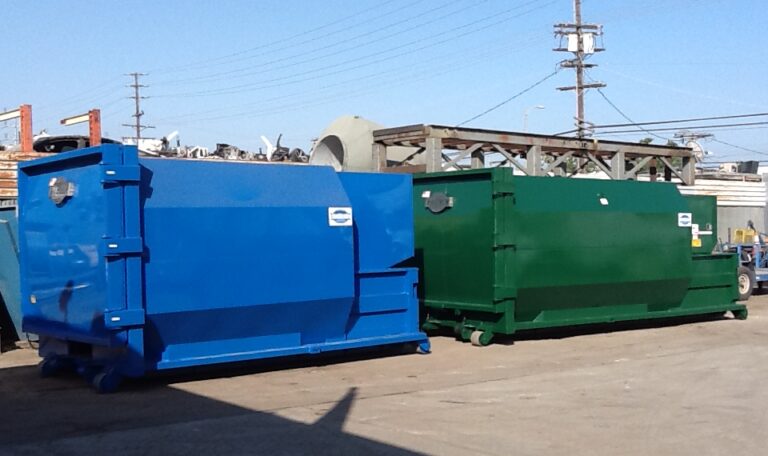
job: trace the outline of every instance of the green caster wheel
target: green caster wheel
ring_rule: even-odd
[[[470,338],[470,342],[475,346],[486,346],[490,344],[494,336],[493,332],[487,331],[482,331],[476,330],[471,333]]]

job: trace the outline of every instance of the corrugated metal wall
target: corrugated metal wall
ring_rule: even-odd
[[[745,227],[750,219],[759,231],[766,232],[767,221],[766,216],[766,186],[764,181],[755,182],[726,179],[728,180],[697,177],[695,186],[679,186],[681,193],[688,195],[712,195],[718,198],[718,235],[725,242],[728,238],[728,230]]]

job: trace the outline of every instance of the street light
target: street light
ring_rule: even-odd
[[[524,132],[528,132],[528,115],[530,110],[533,109],[545,109],[545,105],[537,105],[526,108],[524,111],[523,120],[523,122]]]

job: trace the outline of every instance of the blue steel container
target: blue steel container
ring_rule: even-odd
[[[418,330],[417,269],[396,267],[414,254],[411,176],[406,175],[338,173],[329,167],[139,158],[135,146],[104,145],[22,163],[19,168],[19,240],[24,330],[40,335],[41,374],[47,375],[68,367],[76,367],[101,390],[114,389],[122,376],[140,376],[153,371],[211,364],[390,344],[415,343],[428,352],[427,337]]]

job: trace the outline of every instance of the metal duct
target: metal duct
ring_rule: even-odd
[[[311,153],[310,164],[317,165],[331,166],[338,171],[344,170],[353,171],[376,171],[372,155],[373,131],[386,127],[358,116],[342,116],[333,121],[321,134]],[[388,147],[388,160],[393,161],[399,161],[413,153],[417,149],[408,147]],[[423,158],[418,156],[410,162],[414,164],[423,164]]]

